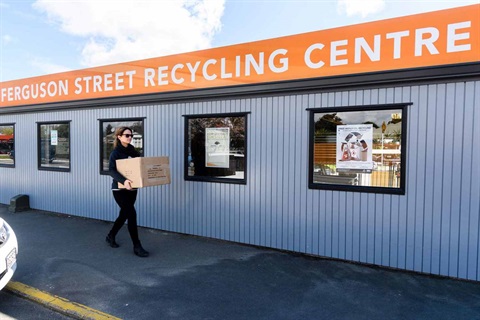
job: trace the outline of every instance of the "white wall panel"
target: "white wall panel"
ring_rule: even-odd
[[[462,82],[289,95],[280,95],[237,99],[73,110],[5,115],[0,115],[0,123],[15,123],[16,168],[0,168],[0,203],[8,204],[12,196],[28,193],[33,208],[109,221],[115,220],[118,210],[110,191],[111,177],[99,175],[99,119],[145,117],[145,156],[169,155],[171,163],[172,184],[140,190],[137,205],[139,224],[147,227],[281,249],[390,267],[475,280],[479,280],[480,152],[476,139],[480,134],[480,101],[480,81]],[[308,113],[305,108],[412,102],[408,115],[406,195],[390,195],[308,189]],[[225,112],[248,112],[248,131],[247,186],[183,180],[184,115],[219,113]],[[71,171],[66,173],[37,170],[37,121],[71,121]]]

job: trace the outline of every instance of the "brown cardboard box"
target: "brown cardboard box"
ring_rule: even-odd
[[[169,163],[169,157],[138,157],[128,159],[116,160],[117,170],[125,177],[133,182],[132,187],[135,188],[139,188],[159,185],[170,184],[171,182]],[[126,188],[120,183],[118,183],[119,188]]]

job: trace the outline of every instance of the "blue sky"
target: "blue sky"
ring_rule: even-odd
[[[0,0],[0,82],[92,67],[229,45],[372,21],[472,4],[479,4],[480,0],[467,1],[375,0],[262,0],[139,0],[135,1],[119,0],[41,0],[33,1],[11,0]]]

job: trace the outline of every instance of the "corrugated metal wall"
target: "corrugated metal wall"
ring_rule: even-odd
[[[172,184],[140,190],[137,205],[140,225],[154,228],[378,265],[475,280],[480,278],[479,252],[480,174],[480,149],[479,144],[480,124],[480,81],[462,82],[388,88],[199,102],[7,115],[0,115],[0,123],[16,123],[16,168],[0,168],[0,202],[7,204],[16,194],[28,194],[33,208],[105,220],[115,220],[117,208],[111,195],[109,176],[99,176],[99,119],[131,117],[145,117],[145,156],[169,155],[171,160]],[[308,190],[308,113],[305,108],[380,104],[413,102],[408,115],[407,187],[405,196],[317,190]],[[248,185],[239,185],[183,181],[184,119],[181,115],[237,112],[250,111],[248,118]],[[71,173],[38,171],[36,159],[36,121],[71,120]]]

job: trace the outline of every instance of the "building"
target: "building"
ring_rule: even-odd
[[[480,73],[480,4],[446,10],[189,53],[0,83],[0,131],[14,131],[14,157],[6,163],[0,161],[0,203],[7,203],[15,195],[28,194],[33,208],[97,219],[113,221],[118,212],[110,193],[111,178],[107,175],[112,127],[129,124],[141,139],[138,143],[144,156],[170,156],[172,184],[142,189],[137,204],[140,226],[350,261],[463,279],[480,280],[480,165],[480,153],[475,143],[480,132]]]

